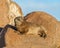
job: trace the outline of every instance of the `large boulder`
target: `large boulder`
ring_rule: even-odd
[[[15,25],[14,20],[15,18],[19,16],[23,16],[23,13],[21,7],[15,2],[11,0],[6,0],[9,8],[9,17],[8,15],[9,20],[9,24],[14,26]]]
[[[7,17],[8,15],[8,8],[7,4],[5,0],[0,0],[0,27],[2,27],[6,25],[9,21]]]
[[[18,4],[13,1],[9,0],[0,0],[0,27],[4,27],[6,24],[10,24],[13,25],[14,23],[14,18],[18,16],[22,16],[23,15],[22,10]],[[10,5],[9,3],[10,1]],[[11,15],[12,15],[12,16],[11,17]]]

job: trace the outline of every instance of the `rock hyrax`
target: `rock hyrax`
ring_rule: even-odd
[[[15,25],[18,31],[22,34],[31,34],[36,35],[40,35],[40,36],[45,38],[46,36],[46,31],[44,27],[30,22],[25,21],[23,17],[17,17],[14,19]]]

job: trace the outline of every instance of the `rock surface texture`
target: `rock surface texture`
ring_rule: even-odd
[[[2,27],[6,25],[9,21],[7,17],[8,15],[8,6],[5,0],[0,0],[0,27]]]

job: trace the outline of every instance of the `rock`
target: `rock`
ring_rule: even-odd
[[[8,8],[7,4],[5,0],[0,0],[0,27],[2,27],[6,25],[9,21],[7,17],[8,15]]]
[[[40,37],[36,35],[21,35],[19,34],[15,31],[11,29],[7,29],[9,30],[6,32],[5,38],[6,48],[52,48],[53,41],[50,41],[50,37],[48,42],[47,38],[45,39]],[[52,44],[51,45],[51,43],[52,43]]]
[[[9,9],[9,17],[8,15],[9,20],[9,24],[14,26],[15,25],[14,20],[16,17],[21,16],[23,17],[23,13],[21,7],[15,2],[11,0],[7,0],[8,5]]]
[[[13,20],[16,16],[22,16],[24,14],[22,13],[22,9],[17,5],[18,4],[10,0],[0,0],[0,27],[4,27],[6,24],[11,24],[14,25],[14,22]],[[9,4],[9,1],[10,1],[11,4]],[[15,14],[16,16],[14,16]],[[14,9],[16,9],[14,10]],[[16,7],[16,8],[15,8]],[[9,14],[10,13],[10,14]],[[12,16],[11,16],[12,15]]]

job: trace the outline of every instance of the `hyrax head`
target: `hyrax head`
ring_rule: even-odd
[[[17,17],[14,19],[15,25],[20,25],[24,22],[24,18],[20,16],[18,17]]]

